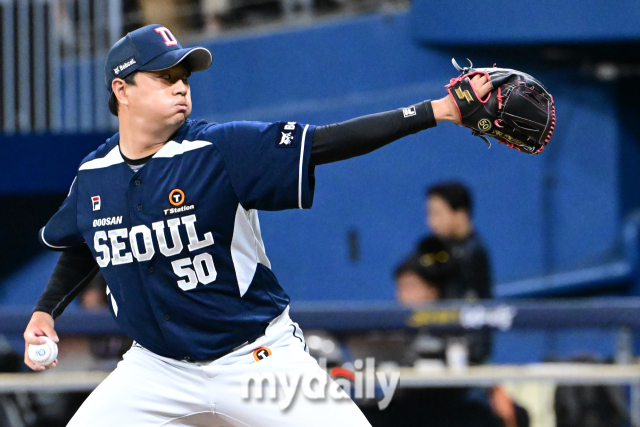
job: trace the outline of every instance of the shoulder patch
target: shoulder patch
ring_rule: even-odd
[[[296,122],[282,122],[279,127],[279,131],[276,137],[276,147],[281,148],[291,148],[296,147],[296,138],[295,140],[297,126],[298,126]]]

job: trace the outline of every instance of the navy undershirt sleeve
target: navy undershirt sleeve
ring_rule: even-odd
[[[78,248],[62,252],[51,277],[44,291],[40,297],[33,311],[39,311],[49,313],[55,318],[59,316],[73,299],[89,284],[99,271],[99,268],[88,246],[86,244]]]
[[[316,127],[312,142],[311,157],[310,161],[313,166],[335,162],[366,154],[401,138],[435,126],[437,125],[430,100],[409,107],[360,117],[339,123]]]

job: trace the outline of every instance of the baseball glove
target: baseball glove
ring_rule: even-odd
[[[487,135],[494,138],[510,147],[529,154],[539,154],[549,142],[554,130],[556,118],[553,98],[541,83],[530,75],[516,70],[500,68],[472,68],[472,64],[469,60],[469,66],[462,69],[453,58],[452,64],[462,73],[459,77],[452,79],[446,87],[457,107],[461,117],[461,126],[471,129],[473,135],[481,137],[490,145]],[[469,79],[476,74],[485,74],[494,88],[484,99],[479,99]]]

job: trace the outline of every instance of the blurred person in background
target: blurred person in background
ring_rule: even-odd
[[[428,227],[444,246],[446,251],[454,261],[455,267],[449,275],[440,295],[440,300],[461,299],[469,301],[492,298],[492,288],[490,260],[486,251],[475,230],[472,220],[473,200],[470,192],[461,182],[447,182],[428,187],[426,191],[426,222]],[[472,364],[484,363],[491,351],[492,331],[486,329],[467,333],[465,337],[468,341],[469,359]],[[426,237],[421,240],[416,249],[416,256],[421,257],[433,250],[432,237]]]
[[[374,426],[381,425],[392,420],[402,420],[398,425],[411,426],[427,425],[435,427],[529,427],[529,419],[527,411],[512,400],[501,385],[489,389],[473,388],[432,388],[409,390],[402,390],[390,407],[386,418],[378,424],[373,422]],[[396,281],[396,298],[402,305],[414,307],[442,300],[455,280],[459,278],[461,265],[459,259],[454,257],[450,250],[454,245],[449,246],[437,237],[433,236],[421,240],[420,251],[412,255],[397,268],[394,274]],[[485,335],[480,331],[458,333],[449,331],[433,331],[423,327],[404,349],[401,364],[418,365],[426,361],[440,361],[443,367],[448,346],[457,342],[465,342],[468,348],[468,357],[471,364],[482,364],[489,355],[490,347]]]
[[[475,299],[492,297],[491,267],[487,252],[475,231],[472,220],[472,198],[468,189],[462,184],[458,182],[437,184],[427,189],[426,194],[426,220],[428,228],[443,242],[447,250],[455,260],[457,266],[456,273],[449,281],[441,296],[442,299]],[[415,253],[424,255],[428,250],[428,236],[419,243]]]
[[[396,298],[402,305],[413,306],[449,299],[447,295],[453,293],[449,290],[457,284],[456,280],[461,274],[460,270],[462,267],[458,259],[454,257],[446,243],[434,235],[421,240],[420,251],[412,255],[397,268],[394,275],[396,282]],[[474,331],[461,334],[448,331],[444,334],[438,334],[439,345],[434,344],[434,334],[422,330],[412,345],[416,355],[422,357],[444,359],[444,354],[447,341],[458,341],[463,340],[466,344],[468,352],[468,359],[471,364],[480,364],[485,362],[490,352],[490,334],[485,331]]]
[[[396,270],[394,274],[396,282],[396,298],[401,304],[409,306],[417,304],[422,304],[426,302],[431,302],[439,300],[445,284],[442,281],[440,276],[434,278],[424,271],[428,264],[448,262],[449,258],[448,253],[443,251],[439,259],[431,258],[430,254],[424,254],[421,256],[412,256],[400,265]]]

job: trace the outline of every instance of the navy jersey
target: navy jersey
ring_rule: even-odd
[[[289,300],[270,268],[263,244],[256,210],[277,210],[312,207],[314,181],[309,164],[314,126],[283,122],[273,123],[241,122],[210,124],[188,120],[179,130],[143,167],[135,171],[125,162],[119,150],[117,134],[82,161],[69,195],[59,210],[40,232],[40,241],[50,249],[62,250],[88,243],[107,282],[111,310],[122,330],[143,346],[160,355],[177,359],[206,360],[223,354],[262,334],[267,324],[285,309]]]

